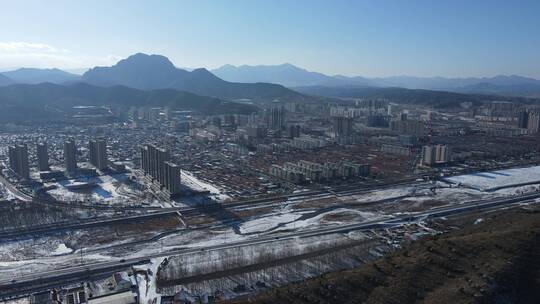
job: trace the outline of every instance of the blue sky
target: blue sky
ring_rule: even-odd
[[[312,70],[332,74],[375,76],[403,75],[426,76],[491,76],[499,74],[516,74],[540,78],[540,1],[458,0],[454,1],[430,0],[423,1],[405,0],[397,1],[281,0],[150,1],[78,1],[43,1],[0,1],[0,69],[25,66],[30,67],[57,67],[70,69],[113,64],[119,59],[137,52],[167,55],[178,67],[200,67],[215,68],[225,64],[277,64],[287,62]]]

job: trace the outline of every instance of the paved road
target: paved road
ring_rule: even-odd
[[[44,288],[64,283],[83,280],[91,275],[118,269],[124,269],[132,265],[144,263],[153,258],[170,256],[191,254],[202,251],[210,251],[268,243],[276,242],[289,239],[302,238],[347,232],[387,228],[428,218],[434,218],[470,212],[504,207],[540,198],[540,192],[512,197],[488,200],[436,208],[413,214],[400,216],[389,219],[372,221],[332,227],[326,227],[271,236],[265,236],[247,240],[222,244],[164,252],[125,260],[119,260],[81,265],[32,274],[21,277],[14,281],[8,278],[0,278],[0,297],[8,296],[27,291],[38,290],[32,288]]]
[[[90,220],[74,223],[65,223],[55,224],[37,227],[32,227],[25,229],[21,229],[14,231],[10,231],[0,232],[0,241],[12,240],[27,235],[35,235],[48,233],[52,233],[60,231],[86,228],[93,227],[101,227],[106,225],[147,219],[156,218],[169,215],[178,215],[178,212],[173,210],[164,210],[166,211],[147,212],[143,214],[109,218],[103,218]]]
[[[0,174],[0,183],[1,183],[17,198],[22,201],[29,202],[33,200],[32,196],[29,195],[21,191],[8,181],[4,176]]]

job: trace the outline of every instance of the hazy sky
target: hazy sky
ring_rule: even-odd
[[[67,69],[113,64],[119,59],[137,52],[162,54],[168,57],[179,67],[201,67],[214,68],[226,64],[277,64],[287,62],[312,70],[333,74],[374,76],[402,75],[429,76],[492,76],[498,74],[517,74],[540,78],[540,0],[523,1],[475,0],[433,0],[419,1],[407,0],[385,1],[292,0],[138,1],[110,1],[0,0],[0,70],[15,67],[57,67]]]

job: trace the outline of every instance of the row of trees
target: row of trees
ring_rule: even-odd
[[[181,290],[188,291],[191,295],[196,296],[209,295],[219,297],[225,297],[233,293],[243,292],[270,287],[278,286],[319,276],[328,272],[352,268],[377,258],[376,255],[371,254],[370,250],[376,247],[386,250],[390,250],[390,247],[386,247],[376,242],[369,242],[364,245],[355,246],[304,259],[298,260],[284,265],[262,268],[254,271],[202,281],[172,286],[167,286],[163,270],[158,271],[158,283],[160,283],[160,291],[164,294],[175,294]],[[170,275],[170,271],[166,274]]]

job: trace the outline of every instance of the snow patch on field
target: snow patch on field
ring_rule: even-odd
[[[379,219],[385,217],[382,215],[373,213],[350,209],[343,208],[339,208],[328,212],[322,213],[316,216],[303,220],[292,222],[280,227],[280,230],[299,229],[312,228],[326,225],[331,224],[340,225],[338,224],[359,223]],[[346,217],[347,219],[340,220],[340,217]]]
[[[4,301],[0,301],[0,304],[30,304],[32,303],[30,298],[28,297],[24,298],[22,298],[10,300]]]
[[[69,248],[63,243],[60,243],[57,248],[50,254],[55,255],[61,255],[68,254],[73,252],[73,250]]]
[[[11,200],[16,198],[14,194],[1,183],[0,184],[0,200],[7,200],[5,201]]]
[[[104,175],[97,177],[93,177],[86,179],[72,180],[68,180],[57,182],[45,183],[45,186],[55,186],[55,189],[48,190],[48,193],[57,199],[64,201],[88,201],[103,202],[109,204],[125,204],[134,201],[133,197],[139,197],[136,201],[141,201],[140,197],[144,194],[140,190],[132,188],[129,184],[129,179],[127,174],[116,174],[112,175]],[[95,185],[85,189],[79,189],[73,190],[68,188],[71,185],[79,184],[80,183],[87,183]]]
[[[396,188],[392,188],[372,191],[365,193],[357,195],[348,196],[344,196],[343,199],[348,200],[353,199],[357,202],[368,202],[384,200],[395,199],[405,196],[409,195],[414,192],[415,187],[400,187]]]
[[[240,231],[242,234],[251,233],[262,232],[267,231],[278,226],[279,224],[292,222],[298,219],[302,216],[302,213],[296,212],[288,212],[286,213],[281,213],[259,218],[243,223],[240,227]]]
[[[8,267],[24,265],[28,262],[24,261],[11,261],[9,262],[0,262],[0,267]],[[0,277],[1,279],[1,275]]]
[[[211,236],[205,240],[201,240],[197,242],[189,242],[183,246],[187,248],[200,247],[206,247],[224,244],[228,243],[241,241],[246,239],[246,237],[238,234],[231,228],[230,228],[220,232],[213,232]]]

